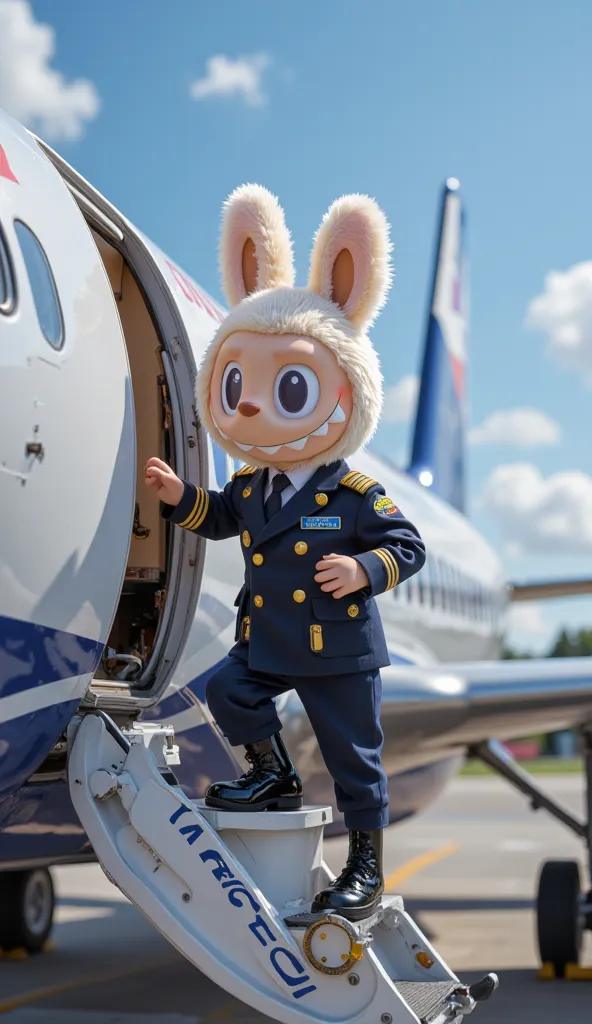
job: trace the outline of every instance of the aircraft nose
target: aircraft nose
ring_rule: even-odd
[[[260,411],[260,406],[254,403],[250,402],[240,402],[237,407],[239,412],[243,415],[247,417],[251,417],[257,415]]]

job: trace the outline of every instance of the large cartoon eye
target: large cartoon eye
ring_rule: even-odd
[[[222,404],[225,412],[229,415],[235,415],[242,391],[242,373],[239,364],[235,362],[231,362],[226,367],[223,374],[221,389]]]
[[[317,376],[310,367],[303,365],[290,365],[282,368],[276,378],[274,388],[274,400],[277,411],[283,416],[289,418],[302,418],[310,414],[315,408],[319,400],[320,388]]]

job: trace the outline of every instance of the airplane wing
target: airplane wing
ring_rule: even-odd
[[[592,593],[592,579],[588,578],[580,579],[543,581],[534,581],[527,583],[514,583],[508,585],[508,597],[511,602],[550,599],[571,596],[579,596]]]
[[[450,663],[437,666],[391,666],[381,671],[383,682],[382,720],[385,733],[385,750],[396,751],[398,769],[410,767],[466,750],[473,745],[491,740],[507,740],[529,734],[581,727],[592,720],[592,657],[557,659],[537,659]]]

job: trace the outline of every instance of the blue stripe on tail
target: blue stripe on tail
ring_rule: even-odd
[[[444,189],[435,259],[430,308],[426,332],[420,388],[414,433],[411,461],[408,472],[436,494],[462,512],[465,506],[465,482],[464,478],[466,334],[468,318],[464,218],[456,181],[448,181]]]

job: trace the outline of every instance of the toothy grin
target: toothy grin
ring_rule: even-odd
[[[328,418],[317,428],[304,436],[289,442],[284,442],[278,445],[268,446],[241,443],[230,437],[221,430],[215,420],[213,421],[216,428],[224,439],[230,441],[243,451],[250,451],[255,448],[268,455],[273,455],[279,451],[283,446],[300,452],[305,446],[310,437],[327,435],[330,424],[344,422],[346,417],[338,401],[334,409]]]

